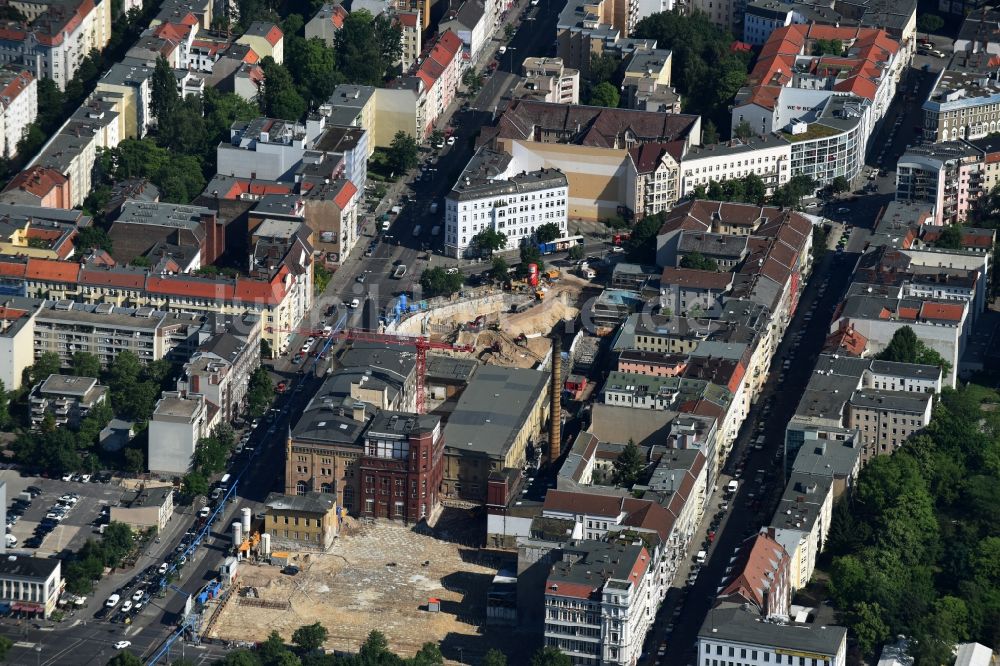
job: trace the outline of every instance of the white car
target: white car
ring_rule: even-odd
[[[131,641],[123,640],[116,642],[114,646],[116,650],[120,650],[128,648],[131,646]]]
[[[117,594],[112,594],[106,601],[105,606],[108,608],[113,608],[118,605],[121,597]]]
[[[359,299],[355,298],[350,302],[350,306],[352,309],[356,309],[360,306],[360,302]]]
[[[61,480],[65,482],[69,482],[71,480],[73,475],[70,473],[71,474],[66,474],[61,477]]]
[[[83,474],[81,477],[81,482],[86,483],[90,481],[92,477],[90,474]]]
[[[169,567],[168,563],[165,562],[160,565],[158,569],[158,573],[162,575],[167,573],[166,572],[168,571]]]
[[[142,598],[144,594],[144,589],[140,588],[133,593],[132,598],[133,602],[137,602]]]
[[[449,136],[446,142],[448,144],[447,145],[451,146],[455,144],[456,140],[457,139],[453,136]]]
[[[122,605],[121,610],[124,614],[125,613],[129,612],[132,608],[132,601],[130,600],[126,600]]]

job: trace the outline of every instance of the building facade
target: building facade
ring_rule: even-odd
[[[34,387],[29,398],[32,425],[37,428],[43,423],[48,415],[52,415],[56,427],[75,427],[88,415],[93,408],[106,402],[109,388],[99,384],[97,378],[52,374]]]
[[[459,259],[476,251],[475,236],[488,229],[506,235],[506,245],[501,250],[518,248],[522,243],[531,242],[537,228],[545,224],[556,224],[559,228],[559,238],[567,234],[567,180],[565,175],[557,169],[544,169],[532,172],[510,173],[513,162],[508,155],[483,148],[476,153],[445,200],[444,239],[446,253]]]
[[[386,518],[411,523],[427,519],[436,513],[440,503],[439,494],[442,478],[444,458],[444,441],[439,417],[402,412],[380,411],[371,422],[364,436],[364,452],[359,461],[359,473],[362,477],[359,515],[370,518]]]
[[[272,536],[272,547],[326,551],[330,549],[339,533],[340,521],[340,512],[334,495],[320,492],[309,492],[302,495],[286,495],[278,493],[270,493],[265,501],[266,509],[264,520],[264,531]]]
[[[190,470],[194,452],[199,440],[210,433],[213,421],[204,397],[198,394],[186,394],[165,391],[157,403],[149,422],[149,438],[148,463],[150,472],[160,474],[175,476],[182,476]]]
[[[65,582],[61,574],[61,561],[57,558],[27,557],[19,555],[11,555],[0,560],[0,609],[5,607],[8,612],[23,613],[47,619],[56,609],[58,600],[64,590]]]

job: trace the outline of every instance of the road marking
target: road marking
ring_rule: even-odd
[[[29,649],[35,648],[36,643],[32,642],[23,641],[19,641],[14,643],[14,647]]]

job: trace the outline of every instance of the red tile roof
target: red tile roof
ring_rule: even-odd
[[[96,286],[106,286],[124,289],[141,290],[145,287],[146,275],[144,271],[122,270],[113,270],[85,267],[80,272],[79,281],[84,284]]]
[[[401,24],[411,28],[417,27],[417,15],[414,13],[397,13],[397,18]]]
[[[571,492],[552,489],[546,493],[542,511],[552,511],[576,514],[582,514],[617,518],[624,510],[623,497],[593,494],[584,492]]]
[[[34,77],[28,70],[23,70],[16,76],[0,91],[0,95],[4,98],[3,102],[4,106],[8,106],[16,98],[29,86],[34,79]]]
[[[77,283],[80,270],[79,264],[69,262],[49,259],[29,258],[25,274],[25,278],[29,280],[39,280],[48,282]]]
[[[927,301],[921,305],[919,316],[922,319],[947,320],[956,322],[961,321],[965,311],[964,304],[943,303]],[[904,308],[900,308],[900,316],[902,316],[902,312]],[[913,318],[917,318],[915,313]]]
[[[344,182],[343,186],[334,199],[335,204],[342,210],[346,209],[352,199],[357,193],[358,191],[356,187],[350,180]]]
[[[277,45],[279,41],[281,41],[283,37],[283,33],[277,25],[273,25],[267,34],[265,38],[271,46]]]
[[[16,174],[6,187],[4,191],[22,190],[40,198],[47,196],[53,189],[65,186],[69,181],[62,173],[50,167],[36,165]]]

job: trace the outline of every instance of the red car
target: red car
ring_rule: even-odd
[[[282,381],[277,384],[276,389],[278,393],[284,393],[287,389],[287,383],[284,381]]]

